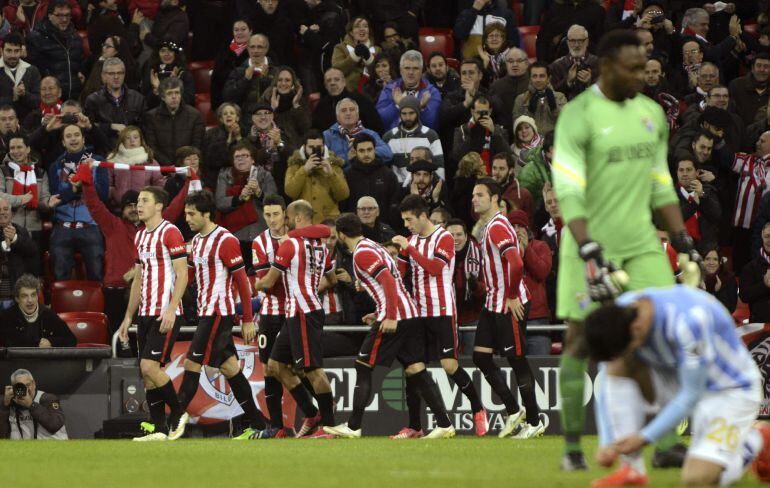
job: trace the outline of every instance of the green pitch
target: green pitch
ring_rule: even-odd
[[[593,469],[585,473],[563,473],[557,468],[563,446],[561,438],[551,437],[526,441],[488,437],[483,439],[463,437],[450,440],[428,441],[393,441],[383,438],[368,438],[356,440],[274,440],[237,442],[226,440],[185,440],[161,443],[133,443],[129,441],[78,441],[58,442],[0,441],[0,477],[3,486],[18,488],[30,486],[87,487],[228,487],[260,486],[273,487],[437,487],[588,487],[590,480],[602,475],[606,470]],[[650,481],[652,487],[679,486],[679,470],[653,470]],[[592,460],[596,442],[595,438],[586,438],[588,460]],[[758,486],[751,473],[737,487]]]

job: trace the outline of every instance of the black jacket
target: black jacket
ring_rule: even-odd
[[[277,73],[277,69],[272,63],[269,65],[268,72],[258,76],[256,72],[253,74],[251,79],[246,79],[245,74],[248,67],[248,60],[240,66],[231,71],[225,84],[222,96],[223,102],[229,102],[234,103],[240,106],[242,110],[241,120],[248,120],[255,110],[256,106],[265,90],[269,87]]]
[[[339,96],[335,97],[328,95],[321,98],[317,104],[313,112],[312,121],[312,127],[322,131],[329,129],[333,124],[337,122],[336,115],[336,105],[342,98],[351,98],[358,104],[360,116],[363,126],[380,134],[383,132],[383,124],[374,104],[369,98],[362,94],[358,93],[353,93],[345,89]]]
[[[717,243],[717,228],[722,215],[722,211],[718,197],[715,188],[708,184],[703,184],[704,195],[700,197],[700,204],[686,200],[680,191],[676,191],[678,196],[683,219],[686,221],[699,212],[698,223],[701,237],[698,243],[699,247],[706,248]]]
[[[745,303],[749,305],[750,313],[750,322],[757,322],[759,323],[770,322],[770,289],[764,283],[763,278],[769,266],[761,256],[754,259],[744,266],[741,273],[739,293],[740,299]]]
[[[40,125],[40,121],[41,117],[35,118],[33,112],[27,119],[33,122],[37,121],[38,125],[36,129],[30,134],[30,145],[40,156],[40,161],[44,168],[48,168],[56,159],[64,153],[64,149],[61,140],[61,130],[56,130],[49,133],[44,126]],[[91,129],[83,131],[86,145],[94,148],[95,153],[100,154],[105,154],[114,149],[109,144],[106,136],[94,122]]]
[[[479,124],[474,125],[473,128],[469,128],[469,124],[463,124],[455,129],[454,134],[452,150],[452,158],[456,161],[460,161],[461,158],[469,152],[476,152],[481,154],[484,145],[485,129]],[[490,158],[494,155],[500,153],[509,153],[510,149],[505,136],[505,132],[502,126],[496,125],[494,133],[491,134],[490,143]]]
[[[105,87],[89,95],[85,102],[84,111],[94,125],[95,123],[107,138],[110,147],[115,147],[119,133],[111,128],[111,124],[131,125],[141,127],[145,108],[145,97],[137,91],[124,87],[125,91],[117,106],[113,101],[113,97],[107,93]]]
[[[392,203],[398,192],[398,181],[391,168],[387,167],[378,159],[369,164],[362,164],[356,159],[352,159],[349,171],[347,172],[346,177],[350,191],[350,195],[345,207],[348,211],[355,212],[358,199],[364,196],[372,196],[377,202],[379,207],[381,220],[389,221],[389,214]]]
[[[25,95],[14,101],[13,97],[14,81],[5,73],[3,68],[0,68],[0,106],[5,105],[10,105],[15,109],[17,116],[20,121],[30,112],[38,108],[40,103],[40,95],[39,97],[41,75],[39,71],[36,67],[29,65],[24,68],[25,70],[21,78],[21,83],[23,83],[25,88]],[[17,65],[17,70],[22,68]]]
[[[71,99],[77,99],[82,85],[77,73],[82,73],[83,69],[84,53],[81,39],[72,25],[65,32],[59,31],[47,18],[37,26],[29,35],[26,40],[28,62],[38,68],[42,77],[51,75],[59,80],[62,91],[62,100]]]
[[[167,7],[162,7],[158,10],[151,30],[144,39],[144,43],[153,48],[158,49],[163,41],[169,40],[186,49],[189,32],[189,20],[185,11],[178,6],[169,6]],[[131,29],[137,29],[136,24],[131,23]]]
[[[247,18],[254,33],[260,33],[268,37],[270,45],[269,55],[278,65],[295,65],[294,45],[295,33],[297,29],[291,19],[287,8],[281,2],[273,14],[269,15],[261,8],[257,2],[236,0],[236,8],[241,15],[237,18]],[[242,8],[245,3],[251,4],[246,8]]]
[[[15,305],[0,313],[0,337],[7,347],[38,347],[41,339],[45,338],[55,347],[75,347],[77,342],[76,338],[67,325],[56,313],[44,305],[40,305],[37,320],[33,323],[27,323],[19,307]]]
[[[146,141],[153,151],[156,160],[162,165],[170,165],[174,163],[175,152],[179,147],[187,145],[197,147],[201,147],[204,138],[205,126],[200,112],[191,106],[182,103],[175,114],[171,113],[164,102],[160,106],[147,112],[144,121]]]
[[[238,55],[230,49],[228,44],[216,57],[211,75],[211,105],[212,109],[216,109],[223,101],[223,93],[225,85],[232,71],[247,62],[249,58],[248,49],[244,49],[242,53]]]

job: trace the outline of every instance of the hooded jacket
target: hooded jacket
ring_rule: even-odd
[[[430,99],[425,107],[417,110],[422,124],[434,130],[438,128],[439,109],[441,104],[441,95],[437,88],[423,78],[420,82],[417,93],[415,97],[419,102],[426,92],[430,94]],[[400,120],[399,113],[399,108],[393,100],[393,91],[394,87],[398,87],[403,91],[404,87],[402,78],[389,83],[381,92],[376,107],[386,131],[398,126]]]
[[[303,145],[291,155],[288,161],[288,167],[285,180],[285,192],[288,197],[294,200],[301,199],[308,201],[312,205],[314,210],[313,223],[319,223],[326,219],[335,217],[340,214],[339,203],[348,198],[350,191],[342,167],[344,163],[342,159],[338,157],[326,148],[324,158],[328,160],[332,168],[331,174],[327,174],[321,169],[315,169],[308,173],[304,167],[307,160]]]

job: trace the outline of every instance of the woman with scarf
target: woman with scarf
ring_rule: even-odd
[[[140,128],[133,126],[128,126],[120,132],[116,148],[106,157],[110,162],[126,164],[133,166],[157,166],[158,164],[153,158],[153,154],[143,137]],[[160,172],[151,171],[110,169],[110,200],[112,209],[119,209],[124,194],[130,190],[140,191],[147,186],[164,186],[165,178]]]
[[[227,102],[219,106],[216,112],[219,123],[216,127],[208,129],[205,134],[202,149],[203,160],[205,161],[206,177],[202,177],[205,185],[214,188],[216,184],[218,174],[220,170],[229,164],[229,156],[231,148],[245,137],[245,132],[241,125],[241,110],[238,105]]]
[[[249,39],[252,34],[252,30],[247,21],[241,19],[233,21],[233,37],[229,44],[216,56],[211,75],[211,85],[210,89],[211,97],[211,107],[216,109],[222,102],[222,95],[225,84],[231,72],[249,59],[248,49],[247,48]]]
[[[373,76],[375,56],[380,52],[380,48],[374,45],[373,34],[368,20],[364,17],[359,16],[352,19],[347,28],[347,33],[342,42],[335,46],[332,57],[332,67],[340,69],[345,76],[348,90],[355,92],[361,92],[369,79]]]
[[[493,22],[486,25],[483,32],[482,39],[482,45],[478,46],[478,54],[482,61],[484,66],[484,75],[483,82],[485,86],[489,86],[495,81],[507,75],[506,58],[508,51],[506,26],[498,22]]]
[[[80,96],[81,103],[85,103],[86,98],[91,94],[99,90],[104,84],[102,80],[102,67],[105,60],[109,58],[116,57],[122,60],[125,66],[125,84],[128,88],[137,89],[139,85],[138,67],[135,59],[131,53],[129,42],[125,39],[117,35],[106,37],[101,46],[101,55],[93,62],[93,66],[90,71],[86,68],[84,71],[90,73]]]
[[[531,151],[539,151],[544,141],[539,134],[535,121],[532,117],[525,115],[521,115],[514,121],[513,130],[513,142],[511,149],[519,165],[523,166]]]
[[[243,256],[247,269],[251,269],[252,259],[251,244],[258,234],[267,228],[261,216],[263,208],[262,201],[266,195],[277,194],[278,190],[273,176],[264,166],[255,164],[256,152],[252,145],[246,141],[241,141],[232,148],[232,167],[222,169],[218,177],[215,196],[216,206],[220,214],[217,219],[217,223],[231,232],[239,239]]]
[[[291,152],[299,146],[299,142],[304,134],[311,126],[311,113],[303,92],[303,88],[294,70],[287,66],[277,67],[277,73],[269,86],[262,94],[260,102],[272,106],[274,121],[283,133],[283,141],[288,145]]]
[[[160,98],[158,94],[159,85],[162,80],[171,76],[180,78],[184,87],[182,94],[183,102],[189,105],[195,105],[195,86],[193,76],[187,68],[186,59],[183,49],[172,41],[163,41],[153,53],[145,67],[142,79],[141,92],[146,96],[146,106],[148,110],[160,105]]]
[[[379,98],[381,90],[395,79],[399,77],[395,70],[395,66],[390,58],[382,52],[375,56],[374,63],[374,76],[370,77],[363,89],[364,94],[376,103]]]
[[[704,251],[703,255],[703,264],[705,272],[702,277],[700,288],[711,294],[721,302],[731,313],[735,311],[737,303],[737,288],[735,276],[730,271],[726,269],[725,260],[716,246],[711,246]]]

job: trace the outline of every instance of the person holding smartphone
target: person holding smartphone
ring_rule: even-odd
[[[722,211],[715,188],[708,183],[704,183],[699,179],[693,158],[683,158],[678,161],[676,166],[677,174],[677,191],[682,213],[688,233],[700,248],[716,244],[718,222],[722,215]]]

